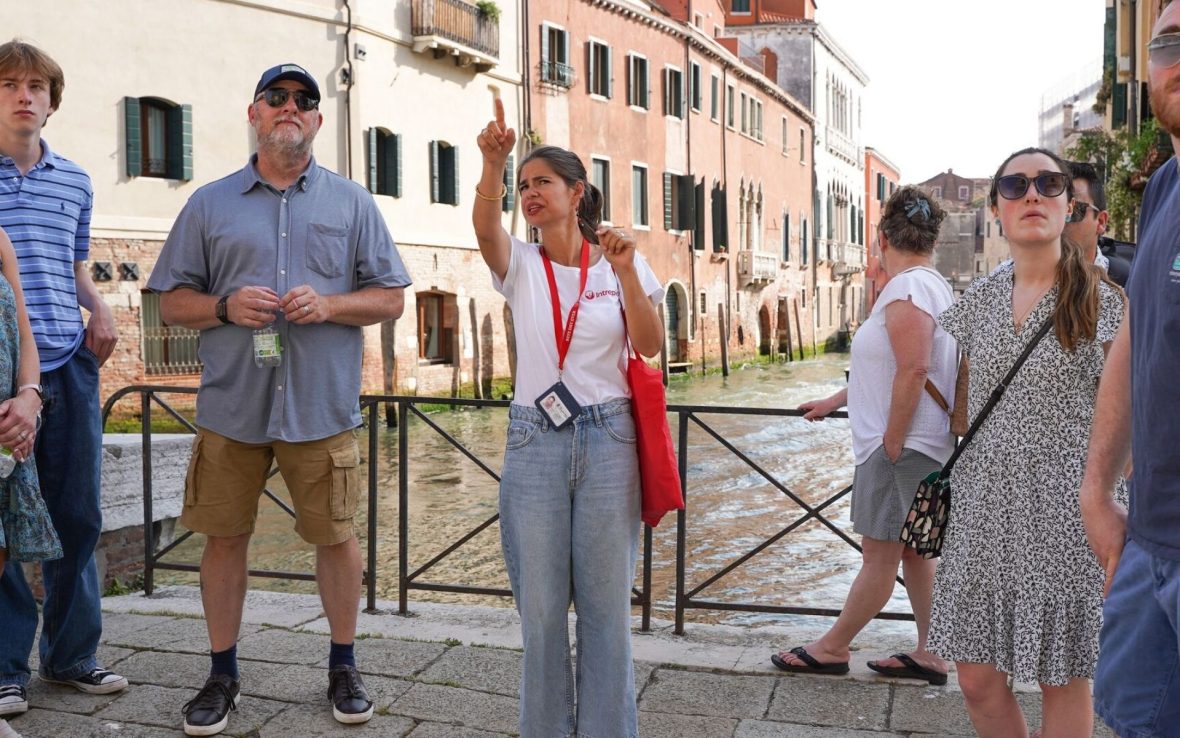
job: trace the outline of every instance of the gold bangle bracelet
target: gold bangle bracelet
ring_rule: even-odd
[[[494,197],[487,196],[481,193],[477,184],[475,190],[476,195],[481,199],[489,201],[497,202],[503,199],[507,193],[507,188],[506,184],[502,184],[502,190],[500,194]]]

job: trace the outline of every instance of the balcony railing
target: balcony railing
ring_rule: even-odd
[[[173,326],[147,327],[143,329],[143,352],[146,375],[171,375],[200,374],[203,368],[198,356],[199,331]]]
[[[746,282],[770,282],[776,279],[778,271],[778,257],[775,253],[745,250],[737,253],[737,266],[739,278]]]
[[[573,86],[574,82],[574,70],[572,66],[560,62],[543,60],[539,63],[540,77],[541,81],[557,86],[568,88]]]
[[[499,62],[499,22],[484,13],[474,5],[463,0],[412,0],[411,22],[415,53],[431,50],[438,56],[449,54],[456,57],[456,63],[462,66],[473,64],[477,67],[491,68]]]

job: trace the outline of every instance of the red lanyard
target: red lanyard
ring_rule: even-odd
[[[580,262],[580,277],[578,297],[574,304],[570,309],[565,328],[562,330],[561,317],[560,298],[551,261],[542,246],[540,250],[549,285],[553,315],[554,329],[558,355],[558,367],[559,375],[563,371],[564,361],[569,349],[576,323],[581,297],[585,290],[588,272],[590,250],[588,243],[584,238],[582,244]]]

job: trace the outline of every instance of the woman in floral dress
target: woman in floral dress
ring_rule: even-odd
[[[10,475],[0,480],[0,577],[7,559],[22,562],[55,559],[62,555],[59,541],[39,491],[36,467],[31,458],[40,415],[39,384],[39,358],[24,303],[14,249],[8,236],[0,229],[0,446],[10,451],[17,465]],[[30,429],[27,410],[19,407],[18,403],[36,404],[35,423]]]
[[[943,555],[935,577],[930,650],[955,663],[972,722],[981,737],[1023,738],[1029,729],[1007,679],[1041,685],[1044,738],[1091,735],[1093,714],[1089,683],[1097,660],[1104,574],[1087,545],[1078,499],[1098,383],[1107,349],[1123,317],[1123,294],[1098,267],[1085,263],[1080,246],[1061,238],[1073,194],[1067,166],[1055,155],[1042,149],[1026,149],[1009,156],[994,177],[988,201],[1010,244],[1012,260],[978,281],[938,321],[958,341],[969,365],[969,416],[973,418],[1046,319],[1053,322],[953,470],[951,510]]]

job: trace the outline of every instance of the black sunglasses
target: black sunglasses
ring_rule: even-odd
[[[1071,214],[1068,222],[1075,223],[1083,221],[1086,217],[1087,212],[1092,209],[1097,217],[1102,211],[1097,207],[1088,203],[1083,202],[1079,200],[1075,200]]]
[[[1046,197],[1055,197],[1060,195],[1065,191],[1067,184],[1066,176],[1058,172],[1044,172],[1031,179],[1024,175],[1017,174],[1002,176],[997,181],[997,193],[1005,199],[1013,200],[1021,198],[1027,193],[1030,183],[1034,184],[1038,193]]]
[[[289,90],[285,88],[276,87],[265,90],[255,98],[255,102],[263,99],[271,108],[278,108],[284,106],[290,97],[294,97],[296,107],[303,112],[307,112],[317,109],[319,104],[319,99],[302,90]]]

